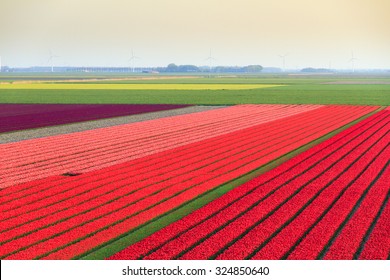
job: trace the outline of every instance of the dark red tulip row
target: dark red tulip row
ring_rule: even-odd
[[[66,124],[77,122],[87,121],[122,116],[133,115],[143,113],[154,112],[188,107],[190,105],[177,105],[155,104],[140,105],[130,104],[105,104],[95,105],[87,104],[83,105],[79,104],[0,104],[0,133],[21,130],[50,126]]]

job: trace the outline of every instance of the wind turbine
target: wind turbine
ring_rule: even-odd
[[[213,56],[212,58],[211,50],[210,48],[209,58],[208,56],[205,60],[209,62],[209,71],[211,75],[212,63],[213,61],[217,61],[216,60]]]
[[[280,58],[282,59],[283,67],[282,71],[284,72],[285,70],[285,59],[288,55],[288,53],[287,53],[283,55],[279,55]]]
[[[50,54],[49,58],[47,62],[49,64],[50,62],[51,66],[51,72],[54,72],[54,63],[53,59],[56,58],[60,57],[58,56],[53,54],[51,50],[50,49]]]
[[[358,59],[354,56],[353,50],[352,52],[351,50],[351,59],[349,61],[352,65],[352,73],[356,72],[355,71],[355,65],[354,61]]]
[[[130,64],[130,69],[131,67],[133,74],[134,72],[134,61],[135,59],[139,59],[139,57],[135,56],[134,55],[133,50],[131,50],[131,56],[129,60],[128,60]]]

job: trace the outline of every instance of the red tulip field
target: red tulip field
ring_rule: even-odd
[[[388,215],[389,210],[390,140],[389,129],[390,113],[383,111],[292,159],[275,169],[237,188],[181,220],[113,256],[112,258],[135,259],[272,259],[346,259],[359,258],[386,259],[390,249]]]
[[[389,226],[390,204],[390,110],[376,106],[319,105],[237,105],[213,110],[16,142],[1,144],[0,173],[0,259],[78,259],[98,251],[107,259],[388,259],[390,251]],[[227,191],[221,192],[218,197],[176,218],[166,225],[159,225],[161,218],[176,212],[213,191],[281,158],[290,153],[296,153],[282,163],[263,172]],[[149,224],[157,226],[155,230],[138,239],[115,247],[114,242],[131,239],[132,234]],[[327,140],[315,142],[323,137]]]

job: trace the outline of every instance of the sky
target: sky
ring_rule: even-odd
[[[283,67],[283,61],[280,55],[287,55],[285,59],[285,68],[317,67],[347,69],[352,67],[350,60],[354,54],[356,68],[390,68],[390,0],[205,0],[5,0],[0,0],[0,53],[2,64],[14,67],[21,67],[37,65],[45,66],[50,65],[49,58],[51,54],[56,56],[53,60],[54,65],[73,66],[130,66],[131,50],[138,59],[134,60],[134,66],[165,66],[170,63],[183,64],[208,65],[207,57],[211,56],[215,58],[213,65],[242,65],[259,64],[266,67]]]

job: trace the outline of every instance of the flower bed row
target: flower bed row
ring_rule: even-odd
[[[21,130],[57,125],[107,118],[132,115],[143,113],[154,112],[188,107],[190,105],[167,105],[163,104],[141,105],[113,105],[109,104],[103,105],[91,105],[87,104],[83,105],[75,104],[0,104],[0,133]]]

